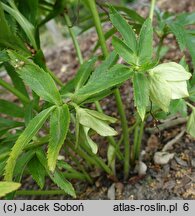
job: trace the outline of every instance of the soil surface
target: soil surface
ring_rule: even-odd
[[[136,172],[132,171],[128,180],[124,182],[121,176],[121,167],[120,162],[117,168],[117,178],[114,179],[97,169],[91,171],[91,175],[93,175],[95,180],[93,185],[80,181],[72,181],[77,193],[77,199],[128,199],[132,200],[137,199],[195,199],[195,140],[186,134],[182,134],[179,139],[175,141],[172,149],[167,152],[174,153],[174,158],[164,165],[159,165],[154,163],[154,153],[162,150],[165,145],[179,135],[185,127],[185,123],[168,128],[167,127],[173,119],[163,122],[157,124],[164,124],[165,128],[161,132],[160,138],[157,129],[157,132],[154,127],[154,121],[150,118],[145,127],[145,131],[142,143],[142,160],[147,167],[146,175],[139,176]],[[44,51],[46,56],[48,67],[57,74],[57,75],[64,83],[72,78],[78,69],[79,65],[74,48],[70,40],[67,40],[50,49],[45,48]],[[189,12],[195,10],[195,2],[190,0],[179,1],[179,5],[175,0],[168,1],[164,0],[159,0],[156,4],[162,9],[171,12]],[[129,125],[130,127],[135,120],[133,115],[134,109],[132,104],[133,96],[131,84],[128,80],[120,89],[125,107]],[[84,58],[87,59],[91,54],[96,42],[97,38],[95,30],[91,30],[78,38]],[[164,42],[169,46],[169,50],[164,59],[178,62],[182,56],[180,52],[173,36],[169,36]],[[115,117],[118,117],[114,96],[110,96],[100,102],[105,113]],[[146,17],[148,13],[148,0],[134,2],[132,6],[138,10],[140,14]],[[38,196],[24,197],[18,196],[17,199],[70,199],[72,198],[62,195],[56,196]],[[107,140],[98,137],[99,149],[99,154],[104,158],[106,155]],[[23,184],[25,189],[36,189],[34,181],[30,178],[24,180]],[[48,181],[48,189],[56,188]],[[120,131],[120,125],[116,125],[116,130]],[[181,119],[181,116],[176,116],[175,119]],[[95,109],[94,104],[89,106]],[[110,42],[108,42],[108,47],[111,47]],[[101,53],[98,49],[96,53]],[[109,25],[104,27],[109,28]],[[147,128],[153,128],[152,130]],[[131,137],[131,143],[133,142]]]

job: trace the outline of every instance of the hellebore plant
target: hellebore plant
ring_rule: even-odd
[[[195,100],[194,73],[189,72],[184,57],[180,63],[173,62],[161,63],[162,50],[164,38],[171,32],[176,36],[181,50],[187,47],[191,55],[193,66],[195,66],[195,54],[192,48],[194,44],[194,35],[186,26],[195,24],[195,20],[187,19],[180,15],[168,18],[155,9],[155,0],[151,0],[150,17],[145,19],[134,11],[124,6],[101,4],[105,11],[99,15],[95,0],[85,0],[81,2],[85,7],[83,12],[90,11],[90,16],[82,17],[81,23],[84,31],[94,26],[99,37],[94,50],[101,46],[102,53],[99,59],[103,59],[100,64],[96,64],[98,58],[95,54],[92,58],[84,61],[68,12],[69,8],[75,5],[74,1],[58,0],[48,3],[44,1],[12,1],[0,1],[0,24],[1,28],[0,39],[0,64],[6,71],[11,80],[11,84],[0,78],[1,86],[17,97],[17,104],[4,99],[0,99],[0,110],[3,115],[0,119],[0,176],[4,179],[0,183],[0,195],[10,199],[15,195],[40,194],[68,194],[76,198],[75,190],[70,182],[73,178],[93,183],[93,178],[89,173],[94,167],[99,168],[108,175],[117,177],[116,162],[125,168],[123,174],[125,181],[136,163],[143,164],[140,160],[140,152],[145,123],[149,116],[163,114],[164,118],[181,112],[187,119],[187,132],[195,138],[195,108],[193,104]],[[63,18],[61,22],[67,26],[69,32],[75,48],[80,66],[74,78],[66,83],[62,83],[54,73],[47,68],[40,42],[40,29],[46,22],[59,16]],[[135,113],[134,112],[135,123],[129,127],[125,108],[120,95],[119,87],[129,79],[133,85]],[[101,105],[101,100],[112,94],[115,98],[117,110],[119,117],[118,121],[121,125],[121,134],[114,129],[117,119],[104,114]],[[21,185],[23,175],[30,175],[42,190],[36,191],[16,191]],[[94,133],[106,138],[108,143],[106,160],[98,155],[98,143],[93,137]],[[46,177],[51,179],[61,190],[44,190]],[[153,47],[153,31],[159,38],[160,42],[155,53]],[[102,22],[111,22],[113,26],[104,34],[102,27]],[[113,52],[107,49],[106,40],[112,36]],[[154,11],[157,15],[157,27],[152,26]],[[95,103],[96,111],[88,108],[91,103]],[[187,106],[193,110],[188,118]],[[126,63],[117,63],[120,56]],[[129,142],[133,136],[133,143]],[[73,161],[69,165],[68,161]]]

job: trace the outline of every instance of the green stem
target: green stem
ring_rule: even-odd
[[[137,144],[138,144],[139,128],[139,126],[138,124],[135,128],[134,132],[134,136],[133,140],[134,138],[133,147],[133,152],[132,159],[132,163],[134,164],[136,163],[134,163],[136,159],[136,155],[138,155],[136,153],[138,148]]]
[[[66,149],[64,145],[64,150],[68,153],[71,158],[71,160],[73,160],[77,166],[82,172],[85,177],[89,182],[90,183],[92,184],[93,182],[90,176],[85,170],[85,169],[81,164],[79,160],[71,153],[67,147]]]
[[[66,195],[66,193],[62,190],[18,190],[17,192],[16,190],[16,195],[21,196],[28,196],[37,195],[35,196],[42,195]]]
[[[117,156],[119,160],[123,160],[124,158],[119,148],[119,144],[118,146],[114,138],[110,136],[111,137],[107,137],[107,138],[109,142],[115,149],[115,153]]]
[[[139,123],[137,120],[136,123],[135,123],[129,128],[128,129],[128,133],[131,134],[131,133]],[[123,136],[123,134],[117,144],[119,147],[123,141],[124,137]]]
[[[133,148],[133,153],[134,153],[133,158],[133,162],[134,164],[135,160],[139,160],[140,153],[141,147],[141,143],[143,135],[144,128],[144,124],[146,123],[142,122],[141,123],[139,127],[138,125],[135,129],[134,140],[135,140]]]
[[[81,51],[79,45],[78,41],[72,28],[72,24],[70,20],[68,15],[66,13],[64,16],[66,23],[68,27],[69,33],[71,37],[76,51],[79,61],[80,64],[83,64],[83,59]]]
[[[114,92],[118,110],[120,116],[121,122],[124,138],[125,151],[124,168],[124,178],[127,179],[128,177],[130,165],[130,144],[129,139],[128,126],[124,108],[123,105],[119,90],[117,88]],[[97,10],[95,0],[86,0],[87,3],[91,11],[95,25],[96,29],[99,39],[100,44],[102,49],[103,54],[105,58],[109,55],[105,39],[101,24],[100,18]]]
[[[96,29],[99,39],[100,44],[102,49],[103,54],[105,57],[108,56],[108,52],[105,39],[103,31],[101,26],[101,22],[99,16],[96,6],[95,0],[86,0],[87,3],[89,7],[92,14]]]
[[[120,116],[122,129],[123,133],[124,149],[125,149],[124,160],[124,179],[127,179],[129,174],[130,164],[130,143],[129,136],[128,125],[125,113],[123,104],[121,98],[119,90],[117,90],[119,89],[115,90],[115,95],[118,111]]]
[[[194,106],[189,103],[186,101],[186,104],[193,110],[194,110]]]
[[[113,172],[112,171],[103,160],[103,159],[96,155],[91,152],[92,151],[88,149],[88,146],[87,148],[84,144],[83,146],[84,148],[87,153],[91,155],[91,158],[92,156],[95,160],[104,171],[108,173],[106,174],[113,175]]]
[[[27,104],[31,102],[30,101],[28,98],[15,88],[6,82],[4,80],[0,79],[0,85],[4,87],[6,89],[11,92],[20,99],[23,103]]]
[[[67,139],[66,142],[67,146],[70,148],[82,158],[87,161],[88,165],[94,165],[99,166],[99,164],[94,160],[95,159],[91,157],[87,154],[86,153],[86,152],[82,150],[82,149],[78,147],[79,148],[75,148],[74,144],[69,140],[71,139]]]
[[[143,139],[143,134],[144,130],[145,122],[143,121],[140,126],[139,135],[138,141],[138,145],[137,158],[139,158],[140,154],[141,147],[142,137]]]
[[[152,21],[153,20],[154,12],[155,4],[156,0],[151,0],[150,10],[149,17],[151,20]]]

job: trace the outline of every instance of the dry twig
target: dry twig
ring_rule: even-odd
[[[158,133],[159,131],[163,131],[163,130],[171,128],[178,125],[183,124],[187,122],[188,118],[177,118],[177,119],[166,122],[159,125],[158,124],[158,128],[155,127],[151,128],[146,128],[146,131],[150,133]]]

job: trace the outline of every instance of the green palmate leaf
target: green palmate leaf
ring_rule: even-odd
[[[27,18],[29,22],[33,24],[35,26],[37,22],[38,8],[39,0],[25,0],[25,4],[23,0],[18,0],[18,7],[21,13]]]
[[[24,104],[29,103],[29,99],[26,97],[20,92],[14,88],[8,83],[1,79],[0,80],[0,85],[2,86],[9,91],[19,98]]]
[[[93,69],[95,61],[98,59],[94,57],[94,58],[91,59],[82,64],[77,73],[74,80],[75,90],[77,90],[83,86],[85,84],[89,77]]]
[[[187,132],[193,137],[195,137],[195,108],[193,108],[192,112],[188,120],[187,125]]]
[[[79,107],[76,107],[76,111],[78,116],[79,123],[86,127],[92,129],[102,136],[112,136],[117,135],[117,133],[114,129],[109,126],[107,120],[105,122],[104,118],[105,118],[104,116],[101,120],[99,115],[98,118],[94,117],[94,115],[91,115],[88,109],[84,109]],[[109,119],[108,117],[107,119]],[[112,119],[111,121],[113,121]]]
[[[43,152],[41,151],[37,151],[37,153],[36,153],[39,160],[44,167],[47,172],[47,173],[54,183],[58,185],[57,186],[63,190],[68,194],[75,198],[76,196],[75,191],[71,183],[65,179],[61,173],[59,171],[55,170],[54,173],[51,174],[47,165],[47,161],[45,156]]]
[[[168,22],[168,25],[171,30],[176,37],[177,40],[181,50],[183,51],[186,47],[187,47],[190,53],[192,58],[192,62],[195,68],[195,52],[194,48],[195,44],[195,39],[194,35],[191,34],[189,30],[185,29],[182,22],[180,21],[178,21],[170,24]]]
[[[192,59],[192,60],[193,67],[195,68],[195,51],[194,46],[195,48],[195,39],[194,35],[189,34],[188,33],[186,37],[187,47],[189,51]]]
[[[42,190],[43,186],[44,188],[45,180],[45,175],[46,173],[44,168],[40,162],[39,161],[37,157],[36,156],[32,158],[28,164],[28,167],[29,171],[33,178]]]
[[[40,113],[33,119],[30,121],[27,127],[24,131],[19,137],[12,149],[8,159],[7,162],[5,169],[5,180],[10,181],[12,180],[13,176],[13,172],[15,167],[16,161],[20,154],[22,153],[23,149],[31,140],[42,126],[48,117],[51,112],[55,109],[55,106],[49,108],[44,110]]]
[[[18,37],[14,35],[12,31],[11,31],[9,26],[5,18],[5,16],[2,7],[2,3],[0,3],[0,24],[1,28],[0,41],[0,47],[8,48],[7,47],[14,49],[20,50],[24,52],[28,52],[23,43]]]
[[[7,133],[8,131],[8,129],[0,129],[0,137],[1,137]]]
[[[2,30],[2,34],[4,34],[4,36],[10,36],[11,34],[10,35],[10,30],[6,20],[4,12],[2,6],[2,2],[0,5],[0,18],[1,16],[0,22]]]
[[[23,174],[25,170],[27,165],[32,158],[34,157],[35,153],[33,150],[29,150],[31,151],[28,151],[22,154],[18,159],[16,163],[16,165],[14,171],[14,175],[13,175],[15,180],[18,182],[21,182]]]
[[[86,140],[91,149],[94,154],[96,154],[98,150],[97,144],[89,137],[88,133],[90,129],[90,128],[83,126],[83,130],[85,135]]]
[[[29,161],[31,160],[35,153],[33,152],[35,151],[27,151],[29,152],[25,152],[21,157],[20,156],[16,163],[13,176],[14,176],[14,180],[17,182],[21,182],[23,174]],[[9,199],[13,199],[14,195],[14,193],[10,194],[9,194],[7,198]]]
[[[15,1],[9,1],[9,4],[12,6],[10,7],[7,5],[3,3],[1,3],[4,10],[12,16],[19,24],[26,34],[28,38],[32,44],[35,49],[37,49],[37,45],[35,39],[35,27],[22,15],[16,6],[14,2]]]
[[[52,77],[41,68],[37,65],[36,65],[27,59],[14,52],[8,51],[9,55],[11,59],[11,65],[15,67],[16,71],[24,81],[27,85],[29,85],[34,92],[45,100],[51,103],[55,103],[57,105],[61,105],[62,103],[61,97],[58,90]]]
[[[59,172],[55,171],[52,177],[51,175],[50,177],[54,182],[54,183],[68,194],[75,198],[76,198],[75,190],[74,189],[71,183],[65,179],[63,175]]]
[[[53,172],[55,170],[57,158],[60,150],[62,146],[64,143],[69,127],[70,119],[70,115],[69,110],[67,105],[66,104],[60,107],[56,107],[56,109],[51,113],[50,124],[50,139],[48,147],[48,154],[47,152],[48,164],[49,170]]]
[[[7,50],[0,50],[0,63],[4,62],[9,61],[9,57],[6,51]]]
[[[21,37],[21,32],[18,31],[20,31],[19,28],[17,21],[9,14],[5,12],[5,14],[6,20],[11,30],[11,32],[22,40],[24,39]]]
[[[102,71],[101,75],[93,77],[93,73],[92,75],[92,79],[89,79],[88,83],[76,92],[72,97],[72,98],[76,103],[80,103],[90,97],[97,94],[109,89],[122,83],[128,79],[132,76],[132,70],[127,67],[123,65],[116,65],[113,67],[108,71],[104,71],[104,74]],[[96,77],[96,79],[93,78]]]
[[[115,159],[116,151],[115,147],[110,144],[108,147],[107,154],[108,166],[113,168],[114,171],[115,165],[115,161],[116,157]]]
[[[125,42],[130,49],[136,54],[137,52],[137,44],[136,37],[135,33],[132,28],[120,14],[112,7],[110,7],[110,18],[112,23],[121,34]]]
[[[154,60],[153,62],[153,59],[151,63],[151,61],[147,63],[142,65],[139,67],[139,71],[142,72],[147,71],[153,68],[158,64],[158,60]]]
[[[95,70],[90,77],[89,81],[92,82],[94,81],[95,82],[98,78],[102,76],[114,65],[115,65],[118,59],[118,56],[116,52],[114,50]]]
[[[19,127],[24,126],[24,123],[22,122],[15,121],[8,119],[7,119],[0,117],[0,130],[5,129],[9,129]]]
[[[15,104],[5,100],[0,99],[0,113],[2,113],[15,117],[23,117],[24,115],[23,109]]]
[[[77,119],[77,124],[79,123],[83,125],[84,126],[79,128],[80,130],[77,129],[77,136],[79,139],[79,132],[84,134],[85,139],[94,154],[96,154],[98,150],[97,144],[91,139],[88,133],[89,133],[90,128],[91,128],[101,135],[104,136],[110,136],[118,134],[107,124],[110,123],[115,123],[117,119],[114,118],[98,112],[94,110],[84,109],[78,107],[76,108],[77,112],[76,111]],[[101,128],[105,131],[102,131],[100,127],[103,127]],[[79,126],[80,125],[76,126],[79,127]]]
[[[4,64],[5,68],[7,72],[10,77],[15,88],[28,98],[29,98],[29,96],[26,89],[24,84],[22,80],[16,72],[14,67],[12,65],[7,62],[5,63]]]
[[[25,113],[24,118],[26,127],[30,121],[31,120],[32,120],[34,116],[34,111],[33,113],[34,109],[33,111],[34,104],[34,101],[31,102],[24,107]]]
[[[11,149],[9,148],[13,146],[13,144],[14,144],[21,133],[22,132],[21,130],[17,130],[15,134],[11,134],[9,131],[6,135],[5,133],[6,137],[5,138],[1,140],[1,144],[3,144],[3,147],[1,147],[0,153],[4,151],[4,150],[8,151],[7,150],[9,151]]]
[[[19,72],[21,78],[23,79],[26,84],[30,86],[30,87],[34,92],[45,100],[49,102],[57,105],[61,105],[62,103],[62,101],[59,93],[54,81],[50,75],[40,68],[36,66],[32,65],[26,65],[26,66],[22,68]]]
[[[98,101],[110,95],[114,92],[115,89],[114,88],[112,89],[108,89],[99,93],[98,93],[94,95],[91,96],[93,97],[89,97],[86,101],[85,99],[84,103],[92,103],[96,101]]]
[[[110,123],[116,123],[117,119],[112,117],[99,112],[94,110],[85,109],[85,110],[88,114],[93,116],[98,119],[109,122]]]
[[[183,65],[183,67],[186,71],[190,71],[189,66],[186,61],[186,59],[184,55],[180,60],[179,63],[182,67]]]
[[[146,110],[146,108],[149,102],[149,85],[148,80],[144,74],[138,73],[134,73],[133,80],[134,97],[136,108],[137,106],[137,110],[143,122],[145,116]]]
[[[2,177],[4,170],[4,168],[6,164],[6,163],[5,159],[3,162],[1,159],[0,166],[0,174]]]
[[[189,92],[189,97],[190,95],[189,99],[193,102],[195,102],[195,86],[192,86]]]
[[[193,36],[195,35],[195,29],[188,29],[187,32]]]
[[[131,49],[131,48],[128,47],[123,41],[118,38],[114,36],[113,36],[112,40],[112,44],[115,50],[127,63],[132,64],[136,64],[136,57]]]
[[[118,11],[120,11],[126,13],[128,16],[130,18],[134,21],[138,22],[142,24],[144,22],[144,18],[137,13],[136,11],[129,8],[125,6],[117,5],[116,4],[111,6],[113,7]],[[109,7],[109,5],[107,4],[102,4],[106,7]]]
[[[146,63],[151,62],[152,58],[153,48],[152,50],[153,34],[153,28],[151,22],[152,21],[148,18],[144,23],[142,26],[139,37],[138,42],[138,52],[139,64],[141,65]]]
[[[10,193],[18,189],[21,185],[20,183],[12,182],[1,181],[0,184],[0,197],[2,197],[9,193]]]
[[[175,100],[172,100],[170,104],[170,108],[169,109],[171,114],[175,114],[179,113],[184,117],[188,116],[187,115],[187,107],[186,103],[184,99],[179,99]]]
[[[175,35],[181,50],[183,51],[186,47],[186,34],[184,28],[181,24],[177,23],[171,23],[173,24],[169,24],[171,25],[169,26],[171,30],[174,34]]]
[[[76,115],[75,130],[75,141],[76,139],[75,144],[77,148],[79,144],[79,136],[81,127],[80,129],[80,127],[79,116],[77,112],[76,111]]]
[[[55,17],[61,13],[63,13],[65,7],[67,3],[67,0],[56,0],[54,5],[53,8],[52,8],[50,13],[40,22],[39,26],[44,24]]]
[[[178,15],[176,19],[177,21],[177,23],[179,23],[183,25],[191,25],[195,24],[195,12],[190,12],[192,13],[186,12],[188,13],[182,13]]]
[[[13,139],[12,139],[13,138],[13,134],[9,135],[11,134],[9,134],[7,132],[6,137],[7,138],[1,139],[0,146],[0,161],[2,161],[6,158],[8,157],[9,153],[9,151],[11,147],[13,144]],[[12,137],[11,139],[11,137],[12,135]]]
[[[150,95],[150,99],[163,110],[163,111],[168,112],[171,99],[171,90],[169,84],[164,80],[160,77],[156,75],[155,75],[147,77],[149,81]]]

